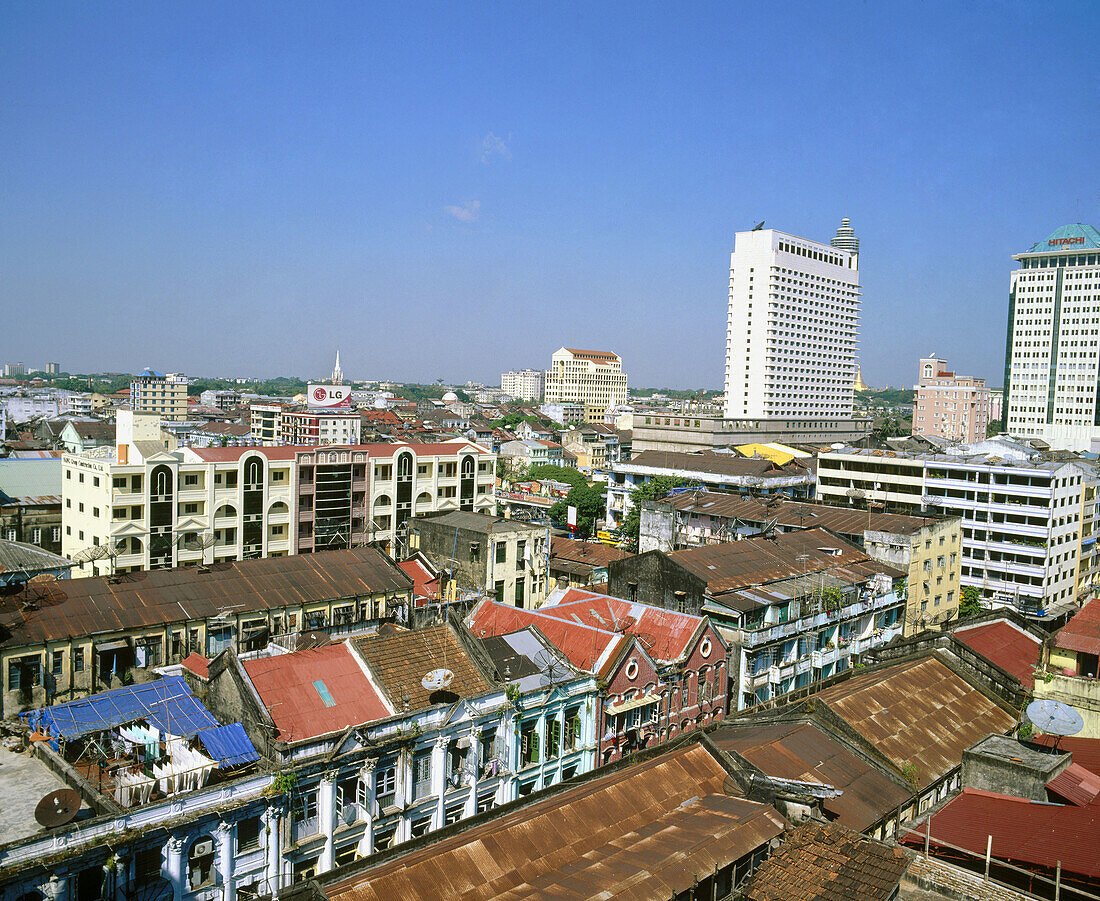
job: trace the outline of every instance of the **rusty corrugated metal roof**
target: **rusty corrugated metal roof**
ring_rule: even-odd
[[[1100,654],[1100,601],[1093,599],[1086,603],[1082,609],[1076,613],[1056,635],[1054,641],[1056,647],[1095,655]]]
[[[991,733],[1004,734],[1015,726],[1016,718],[957,675],[937,658],[931,656],[890,667],[858,674],[819,693],[814,700],[824,703],[902,771],[912,765],[913,776],[923,789],[961,763],[963,751]]]
[[[911,793],[899,785],[873,765],[851,751],[816,723],[800,722],[774,723],[761,722],[744,724],[726,723],[710,736],[716,745],[724,751],[736,752],[769,776],[778,778],[826,784],[842,791],[843,795],[823,800],[824,808],[835,816],[841,825],[861,832],[909,799]]]
[[[1034,672],[1039,659],[1042,643],[1040,639],[1007,620],[999,620],[974,626],[961,625],[952,632],[955,638],[1014,676],[1027,688],[1034,688]]]
[[[325,887],[325,893],[332,901],[461,898],[471,901],[529,898],[607,898],[664,901],[692,885],[693,877],[712,873],[781,834],[786,822],[773,808],[724,793],[728,774],[704,747],[694,744],[616,771],[550,797],[533,801],[474,827]]]
[[[680,512],[724,518],[734,518],[751,523],[762,523],[775,520],[785,528],[823,527],[843,535],[862,535],[867,530],[896,534],[910,535],[917,532],[929,522],[929,518],[794,501],[787,498],[771,498],[772,502],[727,492],[693,491],[676,495],[668,501]]]
[[[843,583],[852,584],[868,580],[877,573],[884,573],[894,578],[903,577],[905,572],[873,559],[850,543],[822,529],[809,529],[804,531],[785,533],[766,538],[757,538],[680,550],[666,556],[706,582],[709,592],[714,595],[809,574],[827,573]]]
[[[12,647],[91,634],[117,632],[212,617],[225,610],[238,614],[278,609],[347,597],[411,589],[412,582],[391,560],[374,547],[211,564],[204,573],[194,566],[123,574],[115,582],[102,577],[35,583],[22,593],[5,598],[0,611],[0,646]],[[38,609],[20,609],[23,600],[33,600]]]

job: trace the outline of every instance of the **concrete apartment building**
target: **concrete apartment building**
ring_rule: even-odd
[[[456,584],[457,590],[482,593],[500,603],[530,609],[541,607],[548,590],[548,562],[550,539],[548,527],[467,512],[444,512],[432,515],[418,516],[410,522],[409,551],[419,551],[444,573],[448,581]]]
[[[657,550],[666,552],[751,538],[756,536],[823,528],[858,547],[875,560],[886,563],[908,574],[904,626],[905,636],[929,629],[942,629],[957,618],[960,593],[961,518],[957,516],[917,516],[856,509],[778,498],[761,499],[723,492],[689,491],[670,496],[662,501],[644,501],[641,508],[639,553]]]
[[[159,419],[122,410],[119,417],[117,446],[62,457],[62,552],[82,564],[73,571],[74,577],[300,553],[377,543],[391,554],[407,548],[407,524],[412,515],[440,510],[495,511],[493,484],[495,456],[474,443],[350,445],[322,449],[307,447],[223,447],[166,449],[160,440]]]
[[[913,413],[912,434],[932,436],[963,443],[973,443],[985,439],[990,419],[990,393],[983,379],[958,375],[947,369],[947,362],[933,355],[921,359]]]
[[[501,392],[514,398],[538,402],[542,401],[544,393],[545,381],[545,372],[541,370],[526,369],[522,370],[505,372],[501,374]]]
[[[708,616],[731,644],[731,709],[744,709],[842,673],[863,654],[884,646],[903,632],[905,572],[877,560],[823,529],[815,529],[664,553],[653,551],[609,563],[609,595],[676,611]]]
[[[1097,331],[1100,326],[1100,232],[1091,225],[1077,223],[1063,226],[1025,252],[1012,256],[1021,266],[1011,272],[1004,383],[1005,430],[1014,435],[1041,439],[1055,449],[1089,450],[1092,438],[1100,437],[1100,359],[1097,352]]]
[[[607,351],[593,351],[562,347],[552,355],[551,367],[545,374],[544,400],[546,404],[578,403],[584,406],[584,422],[603,423],[607,407],[625,403],[628,397],[627,374],[623,372],[621,359],[617,354]]]
[[[992,440],[960,448],[957,454],[919,454],[843,448],[818,455],[817,496],[827,503],[847,505],[882,504],[887,510],[912,514],[933,513],[962,517],[960,585],[978,588],[985,605],[1014,607],[1031,614],[1043,609],[1047,618],[1064,615],[1091,591],[1095,568],[1095,531],[1097,474],[1094,466],[1082,460],[1055,461],[1025,447],[1006,441]]]
[[[270,447],[284,445],[317,446],[335,444],[356,444],[360,442],[362,417],[357,413],[343,410],[326,410],[321,408],[305,410],[297,409],[290,405],[277,403],[257,404],[250,405],[251,434],[256,443]]]
[[[830,246],[771,229],[737,232],[730,264],[725,383],[725,417],[731,419],[852,420],[860,312],[859,245],[846,218]]]
[[[130,409],[137,413],[153,413],[163,419],[182,421],[187,419],[188,399],[187,389],[188,381],[185,375],[177,373],[163,373],[148,368],[132,378],[130,390]]]

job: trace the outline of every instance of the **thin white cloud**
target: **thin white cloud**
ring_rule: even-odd
[[[510,160],[512,155],[509,147],[506,141],[491,131],[482,139],[480,159],[482,163],[486,164],[490,163],[493,157],[498,156]],[[507,140],[511,140],[510,133]]]
[[[449,205],[444,207],[444,211],[459,221],[464,222],[473,222],[479,217],[480,201],[474,200],[466,203],[460,206],[454,205]]]

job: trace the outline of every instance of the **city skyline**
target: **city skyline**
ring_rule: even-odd
[[[14,9],[0,41],[0,69],[10,90],[0,145],[8,164],[0,249],[6,311],[19,323],[0,339],[3,360],[60,361],[67,371],[139,371],[147,365],[193,374],[322,376],[340,345],[350,378],[494,383],[506,369],[545,368],[560,345],[616,351],[636,386],[722,387],[728,264],[734,234],[764,220],[769,227],[826,244],[845,215],[862,240],[862,373],[871,385],[912,385],[915,361],[933,351],[995,387],[1002,381],[1011,257],[1070,221],[1095,224],[1095,91],[1066,72],[1088,71],[1098,22],[1083,3],[1051,8],[931,5],[911,20],[886,7],[793,5],[752,10],[705,4],[671,14],[656,5],[556,10],[431,6],[412,11],[247,6],[142,9],[70,6]],[[1057,84],[1057,103],[1035,91]]]

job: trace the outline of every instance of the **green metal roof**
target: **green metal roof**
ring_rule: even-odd
[[[6,496],[10,498],[53,497],[61,498],[62,490],[62,469],[60,457],[50,459],[30,459],[0,460],[0,497]]]
[[[1028,253],[1070,251],[1100,249],[1100,232],[1093,226],[1081,223],[1074,223],[1062,226],[1050,235],[1046,240],[1037,242]]]

